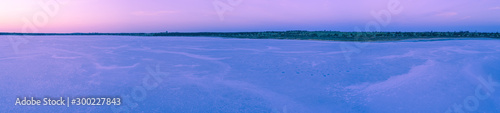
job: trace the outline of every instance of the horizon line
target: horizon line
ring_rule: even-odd
[[[326,30],[271,30],[267,31],[223,31],[219,32],[209,31],[189,32],[177,32],[179,31],[171,32],[167,31],[163,32],[58,32],[36,32],[31,33],[15,32],[0,32],[0,33],[15,34],[83,34],[110,33],[110,34],[117,33],[244,33],[263,32],[417,32],[415,33],[424,32],[464,32],[483,33],[499,33],[498,31],[496,32],[492,32],[472,31],[427,31],[344,31]]]

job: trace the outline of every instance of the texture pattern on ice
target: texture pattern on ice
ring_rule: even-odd
[[[109,112],[122,110],[152,112],[311,112],[443,112],[454,109],[454,105],[460,105],[462,110],[478,112],[500,112],[500,85],[495,83],[500,80],[500,40],[482,39],[422,41],[376,42],[364,43],[366,46],[347,56],[348,51],[342,50],[340,44],[360,44],[356,42],[307,41],[289,40],[265,40],[231,39],[200,37],[139,37],[117,36],[42,36],[26,37],[27,43],[20,44],[13,49],[13,45],[7,36],[0,36],[0,106],[0,111],[13,112],[74,112],[80,110],[96,112]],[[130,100],[120,107],[98,106],[49,107],[45,106],[14,106],[16,97],[25,96],[45,97],[118,96]],[[138,87],[146,88],[144,95],[138,96],[131,93]],[[470,97],[476,97],[478,104],[469,104]],[[484,87],[478,92],[484,98],[478,98],[477,87]]]

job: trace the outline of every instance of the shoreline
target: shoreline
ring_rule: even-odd
[[[309,40],[332,41],[352,41],[359,42],[382,41],[395,41],[411,39],[429,39],[440,38],[444,39],[467,38],[487,38],[500,39],[500,33],[480,32],[470,32],[466,31],[454,32],[350,32],[328,31],[267,31],[263,32],[171,32],[149,33],[10,33],[0,32],[0,35],[16,35],[39,36],[69,35],[102,35],[125,36],[179,36],[202,37],[214,37],[231,38],[254,39],[277,39],[300,40]]]

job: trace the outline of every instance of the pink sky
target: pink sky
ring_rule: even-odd
[[[178,32],[219,31],[256,31],[279,30],[321,30],[354,31],[355,27],[363,28],[371,21],[378,21],[370,12],[388,10],[388,4],[391,0],[127,0],[4,0],[0,0],[0,32],[31,32],[35,31],[40,32],[161,32],[165,31]],[[403,10],[396,14],[391,14],[391,19],[386,26],[381,26],[380,31],[456,31],[460,30],[496,32],[500,29],[500,0],[392,0],[392,2],[400,2],[399,6]],[[232,9],[219,14],[214,7],[213,2],[226,4],[226,9]],[[241,3],[231,3],[227,1],[241,1]],[[49,6],[49,10],[44,10],[44,6]],[[29,22],[34,26],[29,28]]]

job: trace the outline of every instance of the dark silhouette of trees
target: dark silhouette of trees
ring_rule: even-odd
[[[313,31],[293,30],[291,31],[276,31],[254,32],[191,32],[193,33],[186,32],[182,33],[178,32],[167,32],[169,31],[158,33],[4,33],[0,32],[0,35],[112,35],[135,36],[196,36],[219,37],[244,38],[257,39],[288,39],[311,40],[328,40],[351,41],[371,41],[398,40],[416,38],[457,38],[461,37],[474,38],[500,38],[500,33],[474,32],[465,31],[453,32],[436,32],[432,31],[428,32],[350,32],[328,31]]]

